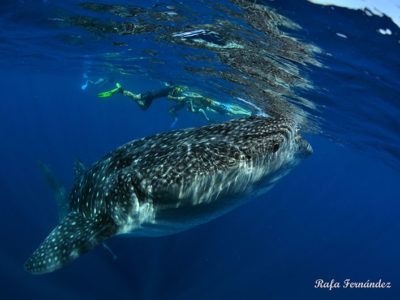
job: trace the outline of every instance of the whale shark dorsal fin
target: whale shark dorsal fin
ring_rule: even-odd
[[[76,212],[70,212],[53,230],[39,247],[25,263],[25,269],[32,274],[41,274],[51,272],[63,267],[116,233],[117,228],[111,217],[104,215],[100,215],[91,218],[87,218]]]
[[[38,165],[52,191],[57,203],[58,208],[59,220],[63,219],[67,214],[69,209],[69,208],[66,189],[59,182],[56,177],[53,173],[49,166],[42,162],[43,161],[38,161]]]
[[[75,178],[80,178],[86,172],[86,168],[82,162],[83,161],[77,160],[76,160],[74,164],[74,168]]]

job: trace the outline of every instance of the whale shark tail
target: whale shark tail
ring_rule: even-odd
[[[51,272],[63,267],[116,233],[117,227],[109,215],[100,215],[91,218],[87,218],[76,212],[70,212],[53,230],[39,247],[25,263],[25,269],[32,274],[41,274]]]

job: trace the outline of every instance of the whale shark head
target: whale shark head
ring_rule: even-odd
[[[269,160],[268,164],[269,170],[273,175],[282,173],[285,174],[313,153],[312,145],[301,136],[295,123],[289,120],[283,119],[277,119],[275,120],[271,120],[271,125],[274,129],[267,135],[265,143],[269,151],[267,151],[266,156]]]

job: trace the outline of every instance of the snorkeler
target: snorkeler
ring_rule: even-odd
[[[101,77],[96,80],[91,80],[85,72],[83,75],[83,82],[81,86],[81,90],[83,91],[86,90],[89,85],[102,85],[110,81]]]
[[[166,84],[166,87],[154,91],[150,91],[143,93],[136,94],[122,88],[121,84],[117,83],[115,88],[98,94],[98,97],[103,98],[107,98],[119,93],[130,98],[138,104],[141,109],[146,110],[151,106],[153,100],[161,98],[166,98],[174,102],[175,104],[169,111],[176,119],[178,111],[182,109],[186,106],[189,111],[194,113],[198,113],[204,116],[207,121],[211,121],[206,112],[220,113],[218,114],[233,116],[248,116],[253,115],[251,111],[235,104],[220,102],[204,96],[198,93],[190,91],[187,87],[183,86],[170,85]]]

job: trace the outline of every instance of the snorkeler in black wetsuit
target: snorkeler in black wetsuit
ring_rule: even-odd
[[[210,120],[206,112],[208,111],[225,115],[236,116],[248,116],[253,115],[251,111],[235,104],[220,102],[204,96],[198,93],[190,91],[187,87],[181,86],[168,85],[161,89],[137,94],[127,90],[123,89],[121,85],[117,83],[115,88],[109,91],[103,92],[98,94],[98,97],[103,98],[110,97],[115,94],[120,93],[134,100],[143,110],[147,110],[155,99],[166,98],[176,103],[169,111],[176,119],[176,113],[187,105],[189,111],[202,114],[208,121]]]
[[[144,93],[139,94],[135,94],[129,91],[125,90],[122,91],[123,95],[131,98],[138,103],[140,107],[144,110],[147,110],[155,99],[167,97],[173,92],[174,88],[175,87],[166,87],[161,89],[153,91],[148,91]]]

